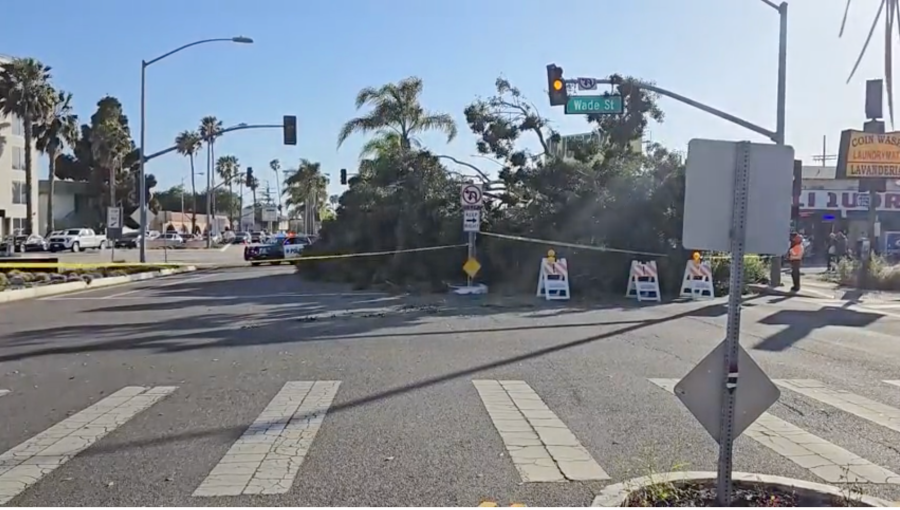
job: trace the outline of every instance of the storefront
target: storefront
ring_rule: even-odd
[[[860,203],[858,191],[845,189],[809,189],[805,185],[800,197],[800,220],[797,228],[812,240],[815,251],[824,250],[824,243],[830,233],[844,230],[853,244],[861,236],[868,233],[868,208]],[[875,198],[877,211],[876,236],[894,238],[889,232],[900,232],[900,190],[891,190],[884,193],[877,193]],[[879,252],[883,249],[882,239],[876,239]],[[844,187],[842,181],[832,181],[835,187]],[[887,250],[892,251],[900,247],[889,246]]]

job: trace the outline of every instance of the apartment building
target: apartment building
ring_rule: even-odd
[[[26,222],[25,155],[24,128],[21,119],[0,115],[0,213],[0,236],[8,235],[17,229],[25,228]],[[39,223],[38,204],[38,177],[41,164],[39,152],[32,150],[32,181],[31,198],[33,206],[34,228],[36,233],[40,233],[44,230]],[[11,61],[11,57],[0,55],[0,64]]]

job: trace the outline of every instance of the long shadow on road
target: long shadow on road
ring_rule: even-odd
[[[0,362],[60,354],[137,349],[155,349],[160,352],[179,352],[208,348],[320,341],[406,336],[394,331],[375,334],[370,332],[413,325],[425,317],[458,317],[462,314],[481,315],[526,310],[536,311],[534,306],[477,307],[464,300],[457,301],[468,306],[416,306],[400,300],[393,309],[371,312],[373,299],[358,299],[348,302],[319,297],[288,304],[273,304],[257,300],[261,312],[225,311],[148,322],[55,327],[7,334],[6,338],[19,346],[36,345],[55,339],[78,337],[96,338],[111,335],[119,338],[82,345],[53,345],[25,352],[0,356]],[[722,317],[728,312],[725,303],[715,303],[675,314],[643,320],[546,324],[533,324],[510,327],[409,333],[416,336],[447,334],[461,335],[524,330],[601,326],[623,326],[609,331],[484,363],[398,386],[333,406],[329,412],[341,412],[478,373],[516,364],[689,317]],[[91,310],[86,313],[135,312],[189,310],[198,306],[213,307],[223,302],[214,296],[205,301],[198,293],[212,294],[225,288],[222,282],[186,282],[165,288],[165,296],[194,294],[189,301],[178,300],[111,306]],[[217,435],[236,436],[243,432],[244,426],[210,429],[157,437],[131,443],[125,448],[138,448]],[[771,321],[790,322],[788,330],[795,332],[777,334],[763,341],[762,349],[773,347],[764,343],[782,343],[816,327],[809,322],[816,312],[792,316],[789,311],[775,312]],[[869,324],[873,320],[860,312],[841,310],[847,316],[840,319],[843,324]],[[268,281],[264,277],[255,279],[252,285],[265,287],[276,292],[292,286]],[[253,307],[255,296],[239,296],[241,308]],[[99,444],[82,455],[96,455],[108,450]],[[827,310],[814,324],[831,320],[832,310]],[[329,309],[324,315],[321,310],[337,304],[343,309],[339,313]],[[748,303],[762,296],[753,296],[743,299]],[[562,311],[549,309],[551,316]]]

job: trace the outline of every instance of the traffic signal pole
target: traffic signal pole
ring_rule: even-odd
[[[788,5],[786,1],[776,4],[769,0],[760,0],[778,12],[780,20],[779,31],[778,62],[776,101],[776,127],[774,131],[764,128],[746,120],[668,90],[648,84],[638,83],[637,87],[671,98],[705,112],[749,130],[767,137],[777,145],[785,145],[786,87],[787,44],[787,23]],[[558,106],[560,98],[567,97],[564,86],[560,91],[555,85],[557,80],[570,85],[578,85],[578,79],[571,79],[567,80],[562,77],[562,68],[550,63],[547,67],[548,77],[549,95],[551,106]],[[781,285],[781,257],[772,257],[770,268],[770,286],[777,287]],[[597,84],[619,85],[620,81],[607,78],[603,79],[596,78],[592,80]]]

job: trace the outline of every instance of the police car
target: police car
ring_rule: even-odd
[[[244,260],[250,262],[252,266],[257,266],[265,262],[272,263],[290,263],[290,259],[299,258],[308,242],[305,238],[291,235],[277,235],[272,237],[266,243],[257,243],[245,246],[244,251]]]

